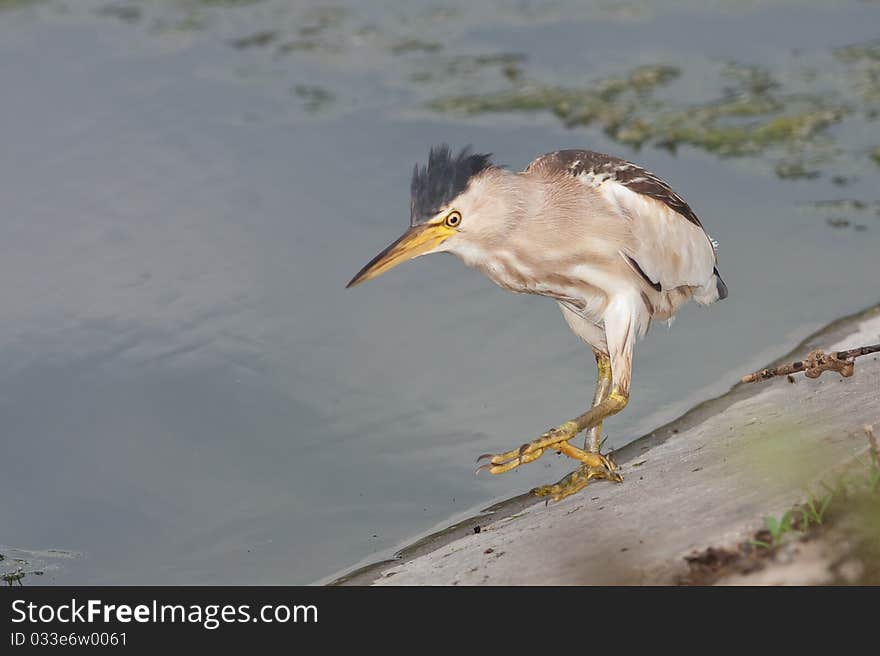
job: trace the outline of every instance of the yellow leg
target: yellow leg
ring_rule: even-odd
[[[629,395],[616,389],[611,390],[610,394],[596,406],[574,419],[551,429],[535,440],[516,449],[499,454],[487,454],[480,456],[477,460],[488,459],[488,463],[479,467],[477,471],[486,470],[493,474],[500,474],[537,459],[548,447],[576,458],[591,467],[606,469],[613,473],[613,467],[609,466],[610,461],[598,453],[583,451],[566,443],[584,429],[599,425],[605,417],[615,414],[626,406]],[[572,455],[576,451],[578,455]]]
[[[606,399],[611,389],[612,377],[611,362],[609,356],[595,350],[595,356],[597,364],[597,380],[592,407],[596,406]],[[586,435],[584,449],[597,454],[600,452],[602,421],[588,429]]]

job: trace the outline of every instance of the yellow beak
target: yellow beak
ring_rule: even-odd
[[[414,225],[397,240],[386,248],[358,272],[345,287],[349,288],[376,277],[406,261],[427,253],[431,251],[453,234],[455,230],[446,226],[442,223]]]

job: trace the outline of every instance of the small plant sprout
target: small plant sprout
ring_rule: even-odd
[[[871,492],[877,492],[880,488],[880,467],[874,467],[869,474],[868,485]]]
[[[834,496],[831,492],[819,497],[811,495],[801,508],[801,512],[803,520],[803,528],[806,529],[812,524],[820,527],[824,522],[825,514]]]
[[[769,542],[755,539],[749,542],[756,546],[769,549],[778,545],[785,534],[789,532],[792,528],[793,513],[789,510],[779,519],[769,516],[765,517],[765,526],[770,535],[771,540]]]
[[[868,440],[872,465],[874,470],[880,470],[880,446],[878,446],[878,441],[874,433],[873,425],[867,424],[863,427]]]

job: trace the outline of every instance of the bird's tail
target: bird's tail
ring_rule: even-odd
[[[712,276],[708,282],[697,290],[693,297],[696,302],[703,305],[707,305],[728,297],[728,289],[716,268],[714,268]]]

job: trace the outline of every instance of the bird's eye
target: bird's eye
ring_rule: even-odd
[[[462,217],[458,211],[454,211],[449,213],[444,221],[448,227],[457,227],[461,223]]]

